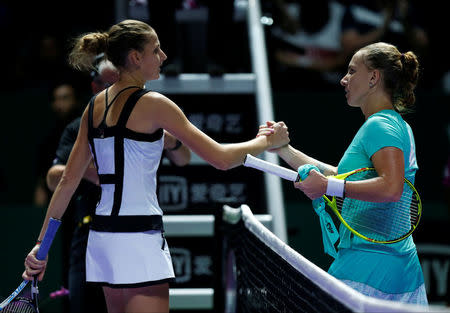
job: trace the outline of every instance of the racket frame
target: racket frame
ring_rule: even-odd
[[[414,232],[418,225],[420,221],[422,209],[421,199],[416,189],[412,183],[408,179],[404,178],[405,183],[412,189],[417,198],[418,204],[418,214],[417,221],[412,227],[409,232],[400,237],[393,240],[376,240],[363,235],[358,232],[351,227],[344,219],[337,208],[336,196],[334,196],[330,199],[325,195],[322,196],[325,200],[327,204],[340,221],[346,227],[354,234],[360,238],[373,243],[390,244],[394,243],[399,242],[405,239]],[[374,168],[368,167],[358,169],[345,173],[339,174],[335,176],[327,176],[333,178],[345,180],[349,176],[356,173],[364,171],[375,170]]]
[[[363,235],[352,228],[344,219],[337,208],[336,201],[336,197],[331,197],[331,199],[325,195],[322,196],[326,202],[328,207],[332,210],[342,224],[350,230],[354,234],[360,238],[373,243],[391,244],[394,243],[399,242],[405,239],[415,231],[420,221],[422,210],[422,205],[420,196],[413,184],[408,179],[404,178],[405,183],[410,187],[417,198],[418,206],[418,215],[416,223],[415,223],[408,233],[396,239],[387,241],[376,240]],[[250,154],[247,154],[245,159],[243,165],[247,167],[251,167],[268,173],[273,174],[290,181],[297,182],[301,180],[297,172],[294,171],[273,163],[257,158]],[[349,176],[356,173],[376,169],[369,167],[366,167],[333,176],[329,176],[326,178],[334,178],[344,180]]]

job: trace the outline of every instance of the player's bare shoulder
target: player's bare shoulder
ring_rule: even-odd
[[[146,102],[163,102],[170,101],[166,96],[158,92],[154,91],[150,91],[146,93],[145,93],[142,98],[145,99]]]
[[[136,106],[135,110],[139,112],[139,113],[152,119],[156,119],[161,118],[168,115],[172,115],[174,112],[179,110],[177,106],[174,102],[164,95],[158,92],[153,91],[149,91],[144,94],[139,100]]]
[[[146,93],[145,93],[140,100],[142,100],[143,104],[143,105],[147,107],[147,109],[155,109],[160,110],[166,108],[177,107],[177,105],[170,99],[164,95],[158,92],[154,91],[150,91]]]
[[[154,91],[149,91],[142,96],[139,102],[143,105],[149,109],[150,107],[155,108],[160,108],[168,105],[172,105],[173,103],[169,98],[162,94],[158,92]]]

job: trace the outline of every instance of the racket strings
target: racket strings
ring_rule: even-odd
[[[354,229],[363,235],[375,240],[384,241],[394,240],[402,237],[409,233],[418,224],[420,208],[419,202],[415,193],[407,184],[407,189],[403,194],[402,198],[398,202],[382,203],[367,202],[353,199],[335,197],[337,208],[345,221]]]
[[[2,312],[7,313],[36,313],[38,312],[32,303],[30,299],[22,297],[18,297],[6,306],[3,308]]]
[[[367,237],[379,241],[390,241],[401,238],[410,233],[418,223],[421,212],[420,198],[415,190],[405,180],[403,193],[400,200],[396,202],[384,203],[369,202],[347,198],[341,198],[335,197],[337,208],[342,217],[354,230]],[[344,179],[348,181],[359,181],[378,177],[377,173],[373,168],[368,170],[358,171],[353,173]]]
[[[399,225],[408,226],[415,223],[418,218],[419,214],[419,207],[417,199],[412,205],[406,202],[401,202],[397,206],[389,208],[380,208],[386,210],[396,210],[395,218],[396,218]],[[358,210],[354,209],[353,210],[346,208],[342,209],[344,206],[345,199],[336,197],[336,202],[338,209],[342,215],[346,214],[348,216],[356,216]],[[378,209],[371,206],[365,206],[367,207],[358,206],[359,210],[372,207],[374,210]],[[408,213],[405,212],[404,207],[410,206]],[[349,214],[352,210],[355,214]],[[342,211],[347,212],[342,214]],[[371,204],[376,204],[375,202]],[[398,214],[399,212],[403,214]]]
[[[378,226],[375,226],[371,227],[366,224],[355,222],[348,222],[349,226],[359,233],[373,240],[381,241],[382,242],[387,241],[391,241],[402,237],[409,232],[410,228],[409,228],[407,232],[406,230],[400,233],[401,234],[396,234],[388,231],[384,231],[380,230]]]
[[[370,226],[369,225],[352,221],[351,222],[347,221],[350,227],[351,227],[360,233],[371,238],[371,239],[380,240],[385,240],[396,239],[396,237],[401,237],[400,235],[398,236],[392,236],[391,232],[380,230],[380,227],[376,225]],[[375,234],[379,235],[376,237],[373,235]],[[402,233],[407,233],[407,231],[406,231]],[[409,232],[410,228],[408,228]]]
[[[407,213],[405,212],[404,207],[393,207],[391,208],[381,208],[381,210],[386,210],[388,209],[392,211],[396,210],[397,214],[390,214],[390,217],[395,217],[395,220],[392,222],[396,222],[396,224],[410,227],[410,224],[414,224],[417,219],[418,215],[418,209],[412,209]],[[350,216],[357,216],[356,214],[361,214],[358,210],[360,211],[364,209],[372,209],[376,213],[378,212],[376,208],[372,206],[368,206],[364,207],[359,206],[357,209],[353,209],[345,208],[342,215]],[[337,201],[337,206],[341,208],[343,207],[344,201]],[[375,214],[367,214],[369,215],[376,216]],[[355,214],[351,214],[352,210]],[[398,212],[402,210],[404,212]],[[385,213],[387,212],[382,212]]]
[[[370,233],[369,237],[373,238],[372,239],[384,241],[385,240],[393,240],[399,238],[403,235],[407,233],[411,230],[411,227],[405,228],[401,233],[399,230],[400,236],[398,233],[397,235],[391,231],[386,231],[380,230],[380,227],[375,225],[371,227],[370,226],[366,224],[360,223],[354,221],[350,222],[346,221],[349,225],[360,233],[361,233],[367,236],[369,232]],[[374,238],[374,234],[378,234],[380,236]]]

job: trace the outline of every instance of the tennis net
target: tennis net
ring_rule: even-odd
[[[221,229],[222,237],[222,281],[223,297],[222,302],[225,312],[253,312],[257,313],[272,312],[409,312],[450,312],[447,308],[432,306],[427,307],[404,304],[397,302],[381,300],[365,296],[349,287],[306,259],[278,238],[256,219],[248,206],[243,205],[239,208],[232,208],[224,205]]]

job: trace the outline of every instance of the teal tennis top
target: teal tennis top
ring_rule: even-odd
[[[329,269],[330,274],[340,279],[349,280],[360,282],[387,293],[402,293],[416,290],[423,282],[423,275],[412,236],[397,243],[389,244],[382,244],[372,243],[353,235],[345,226],[340,225],[340,239],[338,256]],[[338,173],[343,173],[363,167],[373,167],[371,160],[372,155],[384,147],[396,147],[403,151],[405,164],[405,177],[413,183],[416,172],[418,168],[415,153],[415,143],[411,128],[395,110],[383,110],[370,116],[361,127],[345,152],[338,166]]]

